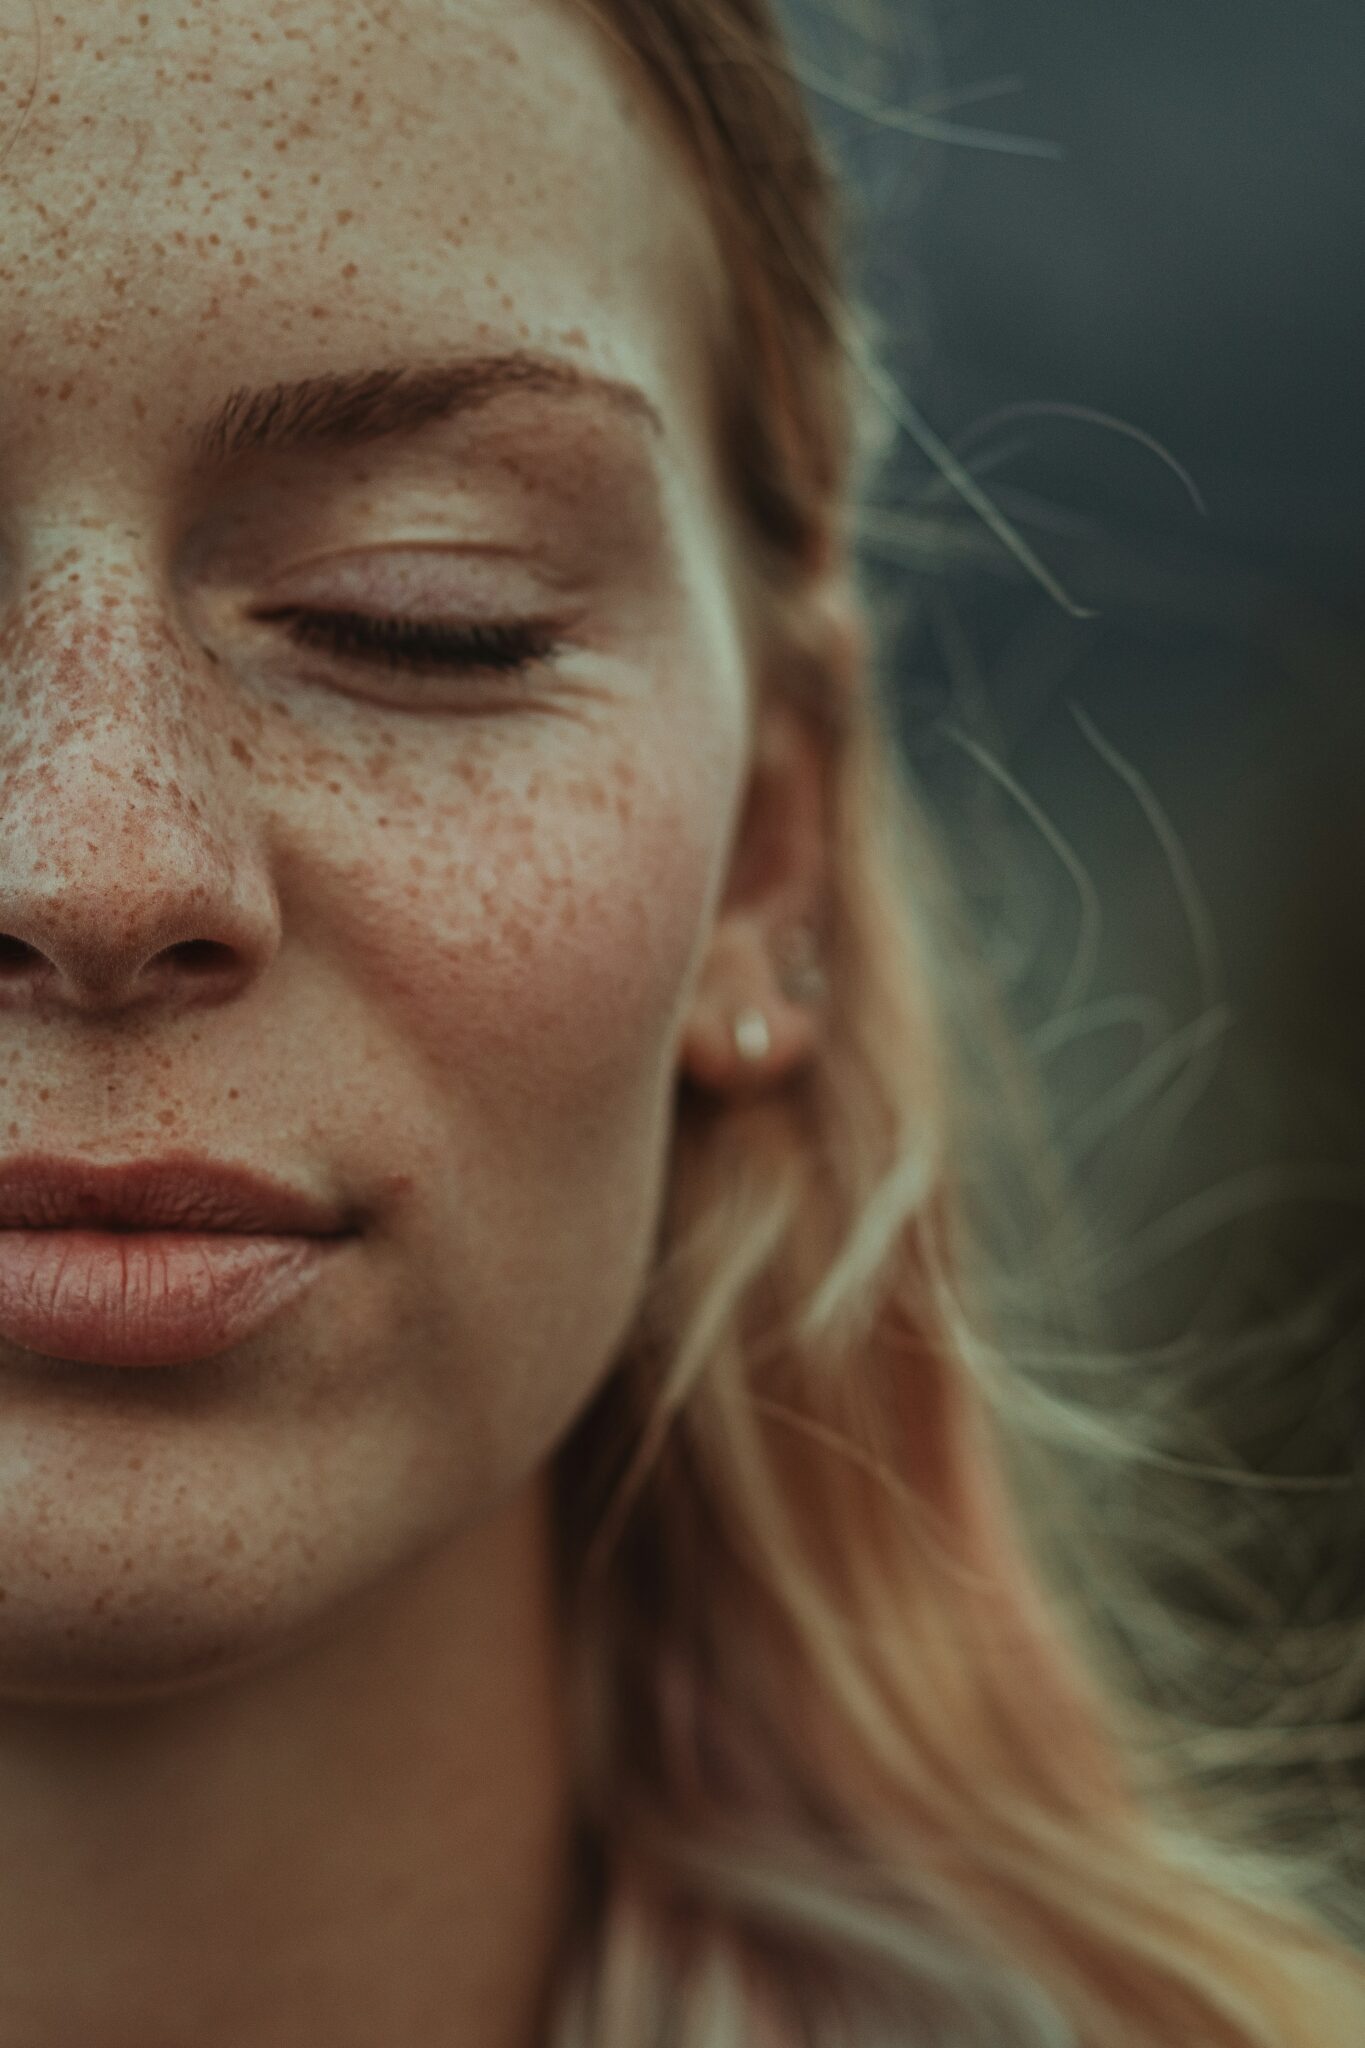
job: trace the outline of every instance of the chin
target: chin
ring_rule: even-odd
[[[46,1583],[41,1600],[19,1596],[11,1580],[7,1596],[0,1606],[0,1706],[117,1707],[168,1701],[225,1685],[285,1661],[325,1627],[325,1617],[272,1607],[256,1584],[139,1588],[130,1580],[121,1596],[104,1601],[71,1585],[59,1590]]]

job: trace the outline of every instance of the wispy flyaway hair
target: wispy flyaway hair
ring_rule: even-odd
[[[1342,2048],[1365,2039],[1365,1962],[1311,1905],[1313,1859],[1261,1841],[1227,1789],[1210,1798],[1189,1762],[1180,1718],[1139,1685],[1105,1613],[1153,1660],[1178,1641],[1079,1471],[1122,1465],[1147,1449],[1141,1413],[1120,1414],[1107,1376],[1050,1369],[1087,1325],[1067,1283],[1065,1216],[1047,1147],[893,736],[877,662],[852,691],[794,647],[769,672],[823,731],[833,805],[823,956],[831,987],[820,1051],[806,1071],[768,1094],[727,1102],[680,1085],[665,1218],[637,1330],[556,1464],[557,1539],[573,1686],[581,1881],[559,1969],[547,2048]],[[877,437],[870,350],[841,275],[838,188],[766,0],[576,0],[638,89],[660,105],[704,194],[730,281],[730,330],[716,361],[716,405],[732,490],[780,640],[786,596],[847,546],[851,509]]]

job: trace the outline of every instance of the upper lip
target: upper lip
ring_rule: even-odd
[[[51,1228],[107,1225],[125,1229],[167,1229],[322,1236],[343,1235],[355,1227],[355,1212],[314,1198],[292,1186],[238,1165],[182,1153],[115,1165],[98,1165],[86,1160],[32,1154],[0,1162],[0,1228]]]

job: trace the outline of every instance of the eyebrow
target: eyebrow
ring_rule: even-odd
[[[595,397],[663,434],[663,421],[656,407],[637,385],[589,372],[555,355],[523,350],[499,354],[470,354],[432,365],[395,366],[344,374],[324,374],[296,382],[233,390],[201,426],[193,443],[196,465],[211,470],[244,455],[348,447],[414,430],[480,408],[509,393],[541,393],[563,397]]]

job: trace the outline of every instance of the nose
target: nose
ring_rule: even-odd
[[[230,1000],[260,974],[278,947],[278,905],[257,828],[221,733],[190,713],[187,693],[168,669],[164,636],[155,662],[135,666],[126,647],[112,669],[106,635],[96,667],[82,657],[79,634],[49,666],[28,662],[21,709],[7,690],[0,697],[0,1012],[61,1009],[91,1014],[194,1007]]]
[[[89,882],[58,897],[6,887],[0,905],[0,1011],[58,1007],[84,1012],[121,1011],[152,1005],[181,1008],[225,1000],[253,977],[261,950],[255,921],[248,922],[227,899],[231,889],[195,891],[144,879],[126,885],[124,911],[115,928],[104,921],[101,889]]]

